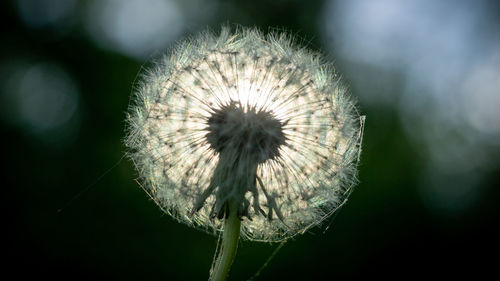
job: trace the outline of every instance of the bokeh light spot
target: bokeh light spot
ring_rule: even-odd
[[[143,59],[151,55],[152,52],[159,51],[164,48],[178,37],[184,29],[184,17],[176,2],[172,1],[156,0],[132,0],[128,1],[108,0],[103,1],[93,1],[89,6],[86,24],[88,30],[91,36],[101,47],[119,52],[126,55],[139,59]]]
[[[17,9],[21,20],[28,26],[35,28],[48,26],[63,25],[68,21],[75,11],[76,5],[76,0],[17,0]]]
[[[76,84],[66,71],[53,63],[41,63],[33,64],[22,61],[14,61],[1,64],[1,73],[10,73],[3,85],[1,98],[2,104],[3,119],[27,134],[32,135],[48,143],[60,146],[69,142],[73,139],[79,127],[79,94]]]

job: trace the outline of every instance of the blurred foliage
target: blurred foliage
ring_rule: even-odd
[[[30,276],[58,280],[79,278],[133,280],[206,280],[217,242],[217,238],[179,224],[161,212],[135,181],[137,174],[129,160],[123,158],[124,119],[133,85],[142,66],[148,63],[97,47],[77,18],[70,28],[60,31],[47,27],[30,27],[21,21],[15,1],[3,1],[1,5],[0,14],[3,20],[0,42],[0,81],[6,86],[12,77],[6,64],[53,62],[70,74],[78,89],[79,120],[74,137],[64,143],[52,142],[61,132],[52,132],[42,138],[9,120],[16,117],[2,113],[2,160],[5,173],[3,179],[7,235],[6,245],[7,271],[18,278]],[[352,279],[381,278],[385,279],[475,277],[494,272],[497,261],[494,257],[498,248],[498,206],[500,175],[500,166],[492,166],[490,172],[480,183],[484,191],[470,208],[456,215],[440,216],[427,209],[417,189],[425,160],[419,145],[412,142],[404,132],[396,110],[360,103],[361,112],[367,116],[359,185],[344,208],[321,229],[316,229],[287,243],[262,272],[257,280]],[[327,52],[318,33],[318,18],[324,3],[320,1],[283,0],[279,1],[237,1],[221,0],[213,17],[203,25],[188,28],[181,37],[197,31],[208,25],[215,29],[223,23],[254,25],[266,30],[270,27],[288,31],[300,37],[311,48],[324,51],[334,58],[336,53]],[[229,280],[244,280],[252,276],[278,245],[241,242]],[[82,16],[86,1],[78,1],[76,16]],[[353,95],[366,90],[360,85],[352,84]],[[336,65],[341,71],[345,66],[340,58]]]

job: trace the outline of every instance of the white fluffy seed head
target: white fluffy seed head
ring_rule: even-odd
[[[238,213],[242,220],[242,238],[263,241],[277,241],[288,238],[319,224],[339,208],[346,200],[357,180],[357,164],[359,159],[364,117],[360,117],[337,73],[316,54],[294,46],[290,37],[282,34],[264,35],[257,30],[240,28],[233,32],[225,26],[218,35],[206,32],[180,43],[142,77],[127,117],[128,133],[125,141],[146,190],[154,201],[166,212],[179,221],[213,232],[221,229],[223,217],[227,215],[227,200],[235,200],[239,203]]]

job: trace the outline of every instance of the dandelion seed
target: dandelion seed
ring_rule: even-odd
[[[159,206],[178,221],[212,232],[223,229],[223,219],[229,216],[231,201],[241,223],[241,236],[251,240],[277,241],[289,238],[319,224],[343,204],[356,182],[364,116],[360,117],[337,73],[317,55],[306,50],[294,47],[289,37],[276,34],[265,36],[255,29],[240,28],[234,35],[227,27],[218,35],[207,32],[181,43],[144,75],[128,115],[128,133],[126,143],[147,191]]]

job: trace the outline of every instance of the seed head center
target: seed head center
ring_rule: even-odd
[[[258,163],[262,163],[268,160],[279,156],[279,147],[286,143],[286,138],[283,132],[283,124],[270,112],[263,110],[257,110],[252,107],[245,110],[239,103],[232,101],[218,109],[214,109],[207,121],[207,128],[208,132],[206,139],[212,148],[219,153],[235,153],[238,158],[244,155],[251,158]]]

